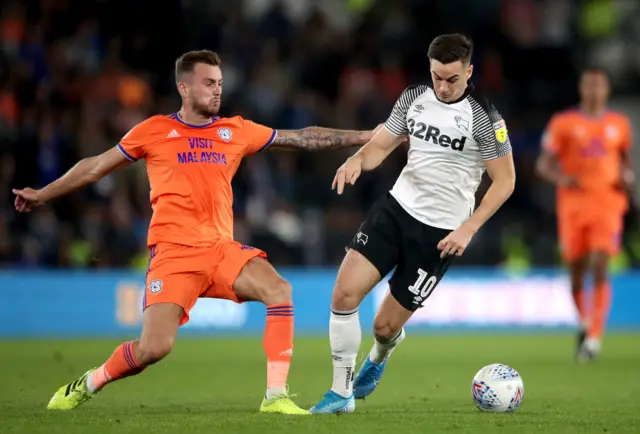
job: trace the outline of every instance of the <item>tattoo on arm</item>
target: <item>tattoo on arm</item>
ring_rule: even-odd
[[[298,130],[279,130],[276,137],[267,150],[304,150],[311,151],[364,145],[371,139],[372,133],[368,131],[362,131],[340,130],[317,127],[309,127]]]

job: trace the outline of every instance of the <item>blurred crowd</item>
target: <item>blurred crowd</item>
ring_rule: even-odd
[[[232,1],[162,0],[162,6],[150,1],[68,0],[3,1],[0,9],[0,267],[145,268],[147,258],[146,233],[151,213],[144,161],[25,217],[13,212],[11,188],[29,186],[38,188],[59,177],[79,159],[100,153],[115,145],[130,128],[152,114],[176,112],[179,107],[172,70],[175,58],[188,49],[208,48],[221,53],[225,83],[221,116],[236,114],[279,129],[295,129],[313,125],[351,129],[371,129],[386,119],[396,98],[407,85],[429,80],[426,50],[431,39],[440,33],[463,32],[475,39],[474,84],[491,98],[507,120],[518,170],[517,192],[477,236],[462,261],[469,265],[552,265],[558,263],[553,190],[538,180],[532,170],[544,126],[552,112],[577,103],[576,80],[580,67],[596,62],[610,64],[616,93],[639,96],[640,64],[628,59],[640,59],[631,41],[640,42],[640,10],[634,2],[602,0],[583,2],[568,0],[388,0],[236,0]],[[264,249],[275,265],[316,266],[336,264],[372,202],[391,187],[407,156],[398,149],[376,172],[368,173],[340,198],[329,189],[335,170],[352,150],[317,153],[266,153],[245,160],[233,183],[237,239]],[[629,261],[633,265],[637,218],[632,212],[628,218]]]

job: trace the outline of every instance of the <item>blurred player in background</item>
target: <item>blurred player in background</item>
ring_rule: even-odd
[[[576,357],[581,361],[590,360],[599,354],[602,338],[610,307],[611,289],[607,276],[608,260],[619,252],[623,230],[623,219],[629,203],[628,194],[635,180],[630,161],[631,135],[630,122],[625,116],[607,109],[607,104],[610,88],[606,72],[600,69],[588,69],[582,72],[579,85],[580,107],[555,114],[547,127],[542,144],[542,152],[537,162],[537,170],[541,177],[557,186],[557,207],[558,229],[563,260],[569,265],[572,294],[580,319],[577,343]],[[593,273],[593,300],[591,310],[585,296],[584,280],[590,268]]]
[[[158,115],[141,122],[125,135],[117,146],[101,155],[82,160],[61,178],[39,190],[30,189],[14,190],[16,211],[26,212],[102,178],[114,171],[140,159],[146,160],[153,213],[148,236],[150,258],[145,290],[142,332],[139,339],[121,344],[101,367],[90,370],[73,382],[59,389],[48,404],[48,409],[69,410],[91,398],[109,383],[138,373],[167,356],[173,347],[178,328],[189,320],[189,313],[199,297],[227,299],[235,302],[258,301],[267,305],[264,345],[267,361],[267,391],[260,407],[261,412],[289,414],[310,414],[290,400],[286,384],[293,350],[294,322],[291,287],[266,260],[265,252],[234,242],[231,181],[243,157],[267,150],[316,150],[365,144],[372,136],[371,132],[345,131],[312,127],[294,131],[278,131],[238,117],[222,118],[216,116],[221,103],[223,79],[218,54],[208,51],[193,51],[182,55],[175,63],[176,84],[182,100],[181,111],[167,116]]]
[[[490,102],[476,91],[470,80],[473,70],[471,63],[473,43],[463,35],[451,34],[436,37],[428,49],[432,83],[408,87],[400,96],[384,126],[370,141],[338,169],[332,186],[341,195],[345,186],[356,182],[362,172],[376,169],[408,135],[409,141],[408,161],[390,192],[379,199],[348,246],[346,255],[341,264],[333,291],[330,319],[330,342],[333,360],[333,385],[311,412],[316,413],[347,413],[355,411],[355,399],[363,399],[375,390],[381,379],[391,353],[405,338],[404,325],[433,292],[456,256],[462,255],[475,234],[512,194],[515,184],[515,170],[506,125],[500,114]],[[390,292],[384,298],[374,320],[374,345],[355,378],[353,374],[361,341],[358,307],[363,299],[395,266],[395,271],[389,281]],[[479,206],[475,209],[475,194],[486,169],[492,183]]]

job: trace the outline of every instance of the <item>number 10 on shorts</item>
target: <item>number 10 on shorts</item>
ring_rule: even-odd
[[[437,277],[435,276],[428,277],[428,273],[422,269],[420,267],[417,271],[418,275],[417,279],[414,284],[408,287],[409,291],[415,295],[414,300],[414,304],[421,304],[421,302],[429,297],[433,291],[437,283]]]

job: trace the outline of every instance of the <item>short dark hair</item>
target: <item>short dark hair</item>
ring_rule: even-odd
[[[607,70],[604,67],[591,65],[590,66],[584,67],[581,71],[580,75],[583,76],[587,74],[599,74],[604,76],[608,78],[609,74]]]
[[[464,64],[468,64],[470,63],[473,50],[473,42],[468,38],[461,34],[444,34],[435,38],[430,45],[428,51],[428,55],[429,59],[438,61],[444,64],[454,63],[452,62],[460,61]]]
[[[180,81],[185,73],[193,72],[195,65],[201,63],[213,66],[221,66],[221,58],[217,53],[209,50],[193,50],[183,54],[175,61],[175,74],[176,82]]]

